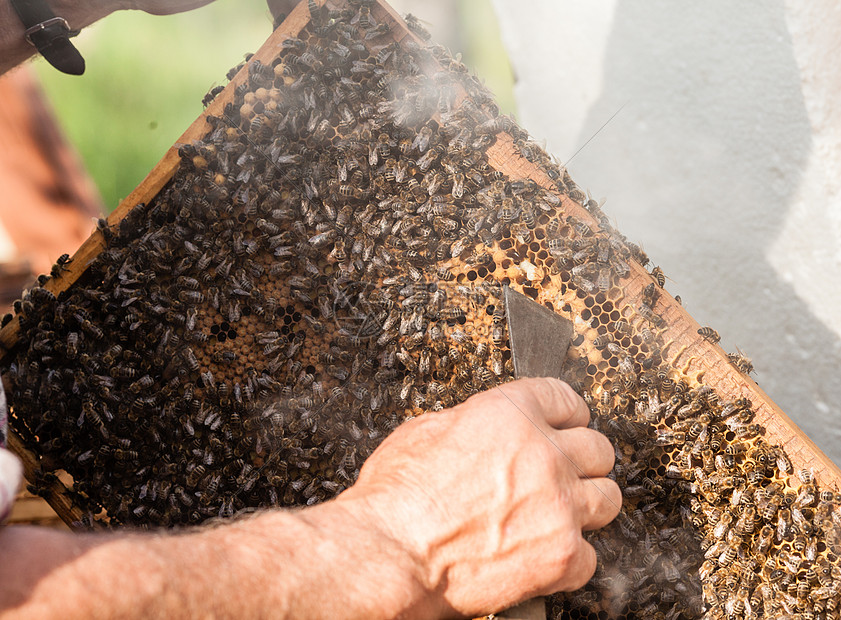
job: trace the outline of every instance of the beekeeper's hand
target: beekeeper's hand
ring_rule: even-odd
[[[336,500],[353,505],[364,499],[370,508],[372,522],[410,551],[423,571],[421,579],[431,594],[435,617],[458,615],[472,617],[500,610],[536,595],[579,589],[592,577],[596,566],[595,549],[582,538],[582,531],[603,527],[615,518],[623,501],[618,486],[606,476],[612,468],[615,454],[608,439],[587,427],[589,413],[584,401],[565,383],[552,379],[523,379],[474,396],[459,406],[437,413],[428,413],[400,426],[366,461],[356,484]]]

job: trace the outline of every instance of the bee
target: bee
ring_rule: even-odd
[[[573,275],[572,278],[572,284],[576,287],[588,294],[592,294],[596,292],[597,288],[596,284],[590,280],[581,276]]]
[[[710,327],[700,327],[697,331],[704,339],[713,344],[717,344],[720,340],[720,336],[717,331]]]
[[[434,136],[433,129],[428,124],[421,127],[414,139],[410,148],[424,154],[427,151]],[[424,171],[422,167],[420,171]]]
[[[532,204],[528,202],[524,202],[521,207],[520,216],[523,222],[530,231],[535,228],[537,223],[535,210]]]
[[[441,310],[440,313],[441,318],[445,320],[459,320],[465,317],[464,309],[460,307],[454,306],[449,306],[451,307],[446,307]]]
[[[660,267],[655,267],[651,270],[651,274],[657,284],[661,289],[665,287],[665,275]],[[644,263],[639,257],[638,260],[641,265],[645,266],[648,261],[647,257],[640,251],[639,254],[646,259]],[[635,253],[633,249],[632,248],[632,253]]]
[[[597,289],[603,293],[608,291],[611,287],[612,281],[612,274],[611,270],[607,267],[602,267],[598,273],[598,277],[596,283]]]
[[[742,514],[736,524],[735,529],[744,536],[748,536],[753,533],[757,519],[756,509],[752,506],[746,506]]]
[[[428,41],[431,37],[431,35],[423,26],[420,19],[411,14],[406,14],[404,19],[409,30],[424,41]]]
[[[502,353],[499,349],[495,348],[491,353],[491,368],[493,373],[498,377],[504,376],[505,368],[504,361]]]
[[[475,371],[477,376],[482,383],[487,386],[491,386],[496,383],[493,372],[484,367],[479,366],[481,367],[477,367]]]
[[[492,341],[494,345],[498,347],[503,346],[505,334],[505,330],[503,324],[498,323],[493,325],[492,330]]]
[[[351,19],[351,24],[355,24],[367,30],[373,29],[377,27],[377,23],[373,18],[371,14],[370,6],[362,5],[359,8],[355,17]]]
[[[703,464],[703,469],[706,474],[710,474],[714,472],[716,468],[713,450],[710,448],[704,448],[701,453],[702,460]]]
[[[219,93],[220,93],[224,90],[224,86],[218,85],[212,88],[205,95],[202,100],[202,104],[205,108],[209,106]]]
[[[431,366],[432,350],[428,347],[424,347],[421,351],[417,367],[419,372],[425,375],[429,373]]]
[[[632,335],[633,331],[630,325],[627,321],[622,320],[618,320],[613,322],[611,326],[614,331],[626,335]]]
[[[779,471],[784,474],[788,474],[792,473],[793,468],[791,462],[785,453],[780,448],[776,453],[776,465]]]
[[[98,218],[96,222],[96,228],[102,235],[105,241],[106,245],[109,245],[113,238],[114,234],[107,220],[103,218]]]
[[[703,583],[707,583],[711,575],[715,572],[716,568],[716,563],[711,560],[705,560],[702,564],[699,570],[699,575]]]
[[[776,538],[777,542],[781,542],[788,537],[787,536],[791,528],[792,518],[790,509],[786,508],[780,508],[777,513],[777,517]]]
[[[737,353],[728,353],[727,355],[730,362],[743,374],[748,375],[754,372],[754,368],[751,359],[740,351]]]
[[[647,285],[644,289],[642,295],[642,302],[650,308],[654,307],[658,298],[659,298],[660,293],[656,285],[652,282]]]
[[[783,565],[790,574],[793,575],[797,573],[803,561],[802,557],[800,555],[787,552],[788,551],[780,550],[778,558],[782,561]]]
[[[154,380],[150,375],[146,374],[141,377],[141,378],[130,384],[129,389],[130,392],[137,394],[144,390],[150,389],[154,384]]]
[[[187,347],[182,351],[182,356],[187,367],[193,372],[198,372],[200,367],[199,366],[198,360],[195,355],[191,348]]]
[[[182,290],[178,292],[178,299],[183,302],[188,303],[195,304],[199,304],[204,301],[205,297],[201,292],[194,290]]]
[[[605,348],[609,344],[614,342],[614,338],[612,333],[608,332],[599,336],[593,341],[593,345],[597,348]]]
[[[642,303],[637,309],[638,314],[657,328],[663,328],[666,324],[664,319],[647,306]]]
[[[809,539],[804,551],[804,556],[808,562],[813,562],[817,559],[817,555],[818,551],[817,549],[818,541],[816,536],[809,537]]]
[[[132,450],[124,450],[119,448],[114,451],[114,458],[119,461],[137,461],[139,458],[139,452]]]
[[[663,446],[679,444],[685,443],[686,439],[686,432],[674,431],[661,429],[657,429],[654,441],[655,445]]]
[[[66,339],[66,353],[68,357],[72,358],[76,358],[79,354],[79,348],[80,336],[78,332],[68,332]]]
[[[89,336],[98,341],[104,341],[105,335],[101,328],[88,319],[86,319],[81,322],[80,326],[83,332],[84,332]]]
[[[722,539],[728,534],[733,517],[731,513],[725,511],[720,517],[713,529],[712,534],[715,539]]]
[[[797,508],[802,508],[810,506],[815,502],[817,493],[814,484],[803,484],[800,489],[794,503]]]
[[[72,260],[67,253],[61,255],[51,269],[51,278],[58,278],[63,272],[68,270],[67,266]]]
[[[736,536],[733,541],[729,543],[723,552],[719,556],[717,560],[719,565],[723,567],[731,564],[736,558],[739,552],[741,541],[740,537]]]

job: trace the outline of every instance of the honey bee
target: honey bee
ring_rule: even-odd
[[[748,375],[754,372],[754,368],[751,359],[740,351],[737,353],[728,353],[728,359],[739,371],[746,375]]]
[[[642,303],[646,305],[651,308],[655,307],[656,302],[659,297],[660,293],[657,287],[654,283],[649,283],[644,289],[642,295]]]
[[[733,517],[731,513],[727,512],[722,514],[713,529],[712,533],[715,539],[720,539],[724,538],[729,530]]]
[[[657,284],[661,289],[665,287],[665,275],[660,267],[655,267],[651,270],[651,274]],[[645,266],[648,261],[647,257],[641,251],[637,252],[634,252],[634,249],[639,250],[639,248],[632,247],[632,253],[638,254],[638,261],[641,265]]]
[[[630,325],[627,321],[623,320],[618,320],[613,322],[611,326],[614,331],[626,335],[632,335],[633,331]]]
[[[431,38],[431,34],[422,26],[422,21],[412,14],[406,14],[404,18],[406,24],[411,31],[423,41],[427,41]]]
[[[72,260],[69,256],[69,254],[62,254],[56,261],[56,263],[52,266],[50,274],[52,278],[58,278],[64,272],[68,270],[67,266]]]
[[[723,552],[719,556],[717,559],[719,566],[728,566],[735,560],[738,555],[740,548],[740,543],[741,543],[738,536],[735,541],[728,544]]]
[[[663,328],[666,324],[664,319],[648,307],[642,303],[637,309],[638,314],[657,328]]]
[[[96,228],[102,235],[107,245],[113,240],[114,234],[107,220],[103,218],[99,218],[96,222]]]
[[[659,429],[657,429],[654,441],[655,445],[663,446],[686,443],[686,433],[682,432]]]
[[[736,524],[735,529],[744,536],[748,536],[753,533],[757,519],[756,509],[752,506],[747,506],[738,520]]]
[[[791,512],[788,508],[780,508],[777,513],[777,519],[776,538],[777,542],[781,542],[786,539],[791,528],[792,519]]]
[[[778,470],[783,474],[788,474],[792,473],[793,468],[791,463],[786,454],[780,449],[776,451],[776,465]]]
[[[697,330],[699,335],[701,335],[704,339],[713,344],[717,344],[720,340],[720,336],[717,331],[716,331],[710,327],[702,327]]]
[[[814,475],[811,469],[806,468],[802,468],[798,470],[797,475],[803,485],[810,485],[814,483]]]

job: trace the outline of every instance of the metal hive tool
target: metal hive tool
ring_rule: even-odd
[[[365,457],[406,416],[446,407],[513,377],[501,287],[506,284],[574,322],[575,334],[564,364],[567,380],[589,401],[595,426],[615,442],[618,463],[613,474],[625,493],[622,513],[614,524],[590,536],[601,558],[596,576],[583,591],[549,598],[550,617],[746,617],[755,614],[837,618],[841,511],[836,491],[839,471],[744,374],[746,360],[728,357],[663,289],[664,280],[642,251],[612,228],[600,210],[513,120],[499,116],[490,94],[449,53],[414,33],[382,2],[358,1],[300,4],[143,183],[55,276],[27,293],[1,334],[16,448],[27,464],[27,477],[67,521],[84,526],[191,524],[261,506],[309,504],[329,498],[351,483]]]

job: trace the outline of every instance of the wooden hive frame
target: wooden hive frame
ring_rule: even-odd
[[[795,469],[810,469],[825,488],[838,490],[841,471],[768,397],[753,381],[738,370],[720,347],[698,335],[699,326],[672,296],[661,294],[651,310],[663,319],[659,334],[669,341],[661,349],[664,362],[694,381],[714,388],[722,400],[749,399],[756,413],[755,421],[764,426],[766,442],[783,447]],[[141,184],[120,205],[108,219],[109,228],[115,226],[137,205],[151,201],[175,174],[180,165],[179,146],[201,139],[209,129],[208,116],[221,116],[226,105],[233,102],[236,88],[248,80],[248,69],[243,68],[169,151]],[[498,271],[495,276],[504,276],[516,288],[529,288],[537,301],[556,308],[560,307],[557,291],[564,289],[561,274],[531,264],[515,263],[500,243],[491,248]],[[513,180],[529,180],[551,192],[557,192],[557,185],[540,166],[526,158],[512,132],[501,131],[486,152],[490,166]],[[645,289],[655,282],[651,274],[637,261],[629,260],[629,271],[608,293],[614,319],[640,324],[648,320],[640,312]],[[47,282],[44,288],[56,294],[68,289],[83,276],[93,261],[106,248],[102,231],[96,231],[77,251],[67,269]],[[307,3],[302,2],[250,60],[269,64],[281,50],[283,41],[300,33],[310,20]],[[65,522],[72,523],[81,520],[82,512],[61,479],[51,481],[44,491],[49,502]],[[377,0],[372,12],[376,20],[391,25],[390,39],[402,45],[421,42],[383,0]],[[558,210],[594,231],[600,231],[602,221],[567,194],[556,194],[560,202]],[[0,332],[1,359],[6,367],[21,341],[18,319],[16,318]],[[34,482],[40,459],[12,432],[10,446],[24,461],[27,479]],[[579,322],[577,328],[580,348],[586,352],[595,352],[596,329]],[[461,259],[451,260],[451,271],[462,281],[470,276],[470,267]],[[529,286],[536,278],[529,273],[530,267],[540,271],[540,287]],[[423,68],[434,72],[437,68],[431,65]]]

